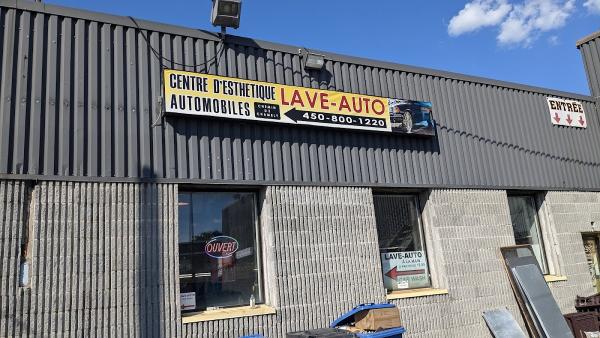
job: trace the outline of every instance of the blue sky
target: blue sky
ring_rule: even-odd
[[[241,27],[228,33],[264,40],[278,42],[331,52],[462,73],[589,95],[589,90],[580,54],[575,45],[577,40],[600,29],[600,0],[464,0],[434,1],[380,0],[372,1],[338,0],[244,0]],[[47,0],[48,3],[133,17],[213,31],[218,30],[209,23],[211,0],[188,1],[184,0],[157,1],[142,0]]]

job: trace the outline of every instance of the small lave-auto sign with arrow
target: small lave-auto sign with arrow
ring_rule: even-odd
[[[425,251],[405,251],[403,252],[391,252],[381,253],[381,259],[384,278],[384,284],[387,290],[397,290],[411,288],[425,287],[429,286],[429,277]]]
[[[582,128],[587,128],[587,121],[583,106],[580,101],[571,100],[567,100],[551,97],[547,97],[547,101],[550,113],[551,120],[554,125],[558,125]]]
[[[194,292],[187,292],[183,293],[180,293],[180,296],[181,310],[185,311],[189,310],[193,310],[196,309],[196,293]]]

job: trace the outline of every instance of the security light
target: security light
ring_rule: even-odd
[[[306,49],[300,49],[299,52],[303,59],[304,64],[304,68],[308,70],[310,69],[315,70],[320,70],[324,67],[325,61],[325,56],[321,54],[313,53]]]
[[[239,27],[241,11],[241,0],[213,0],[213,4],[211,16],[211,21],[213,26],[230,27],[236,29]]]

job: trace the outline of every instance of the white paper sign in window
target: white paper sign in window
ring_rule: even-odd
[[[192,310],[196,309],[196,293],[194,292],[189,292],[185,293],[181,293],[180,295],[181,305],[181,309],[185,311]]]
[[[428,287],[430,284],[426,256],[425,251],[409,251],[407,252],[389,252],[381,254],[381,259],[384,278],[384,284],[387,290],[398,290],[403,289]]]

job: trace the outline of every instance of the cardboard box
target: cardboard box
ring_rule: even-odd
[[[357,328],[354,326],[340,326],[342,327],[337,327],[339,328],[346,331],[353,333],[363,333],[368,332],[365,330]]]
[[[371,309],[360,312],[354,315],[355,327],[359,329],[374,331],[400,327],[401,325],[400,314],[398,308],[395,307],[391,308],[387,308]]]

